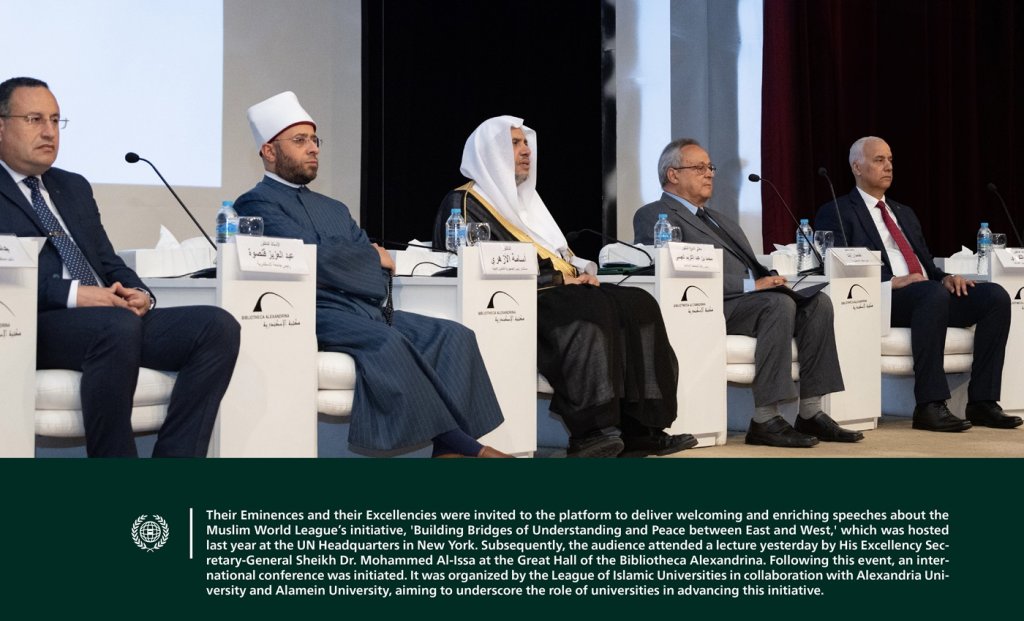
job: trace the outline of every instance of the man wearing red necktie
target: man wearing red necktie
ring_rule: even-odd
[[[838,207],[830,202],[820,207],[815,223],[815,229],[836,231],[836,244],[882,251],[882,281],[891,281],[892,293],[891,326],[911,328],[912,351],[914,360],[916,405],[913,416],[913,428],[957,433],[976,425],[1007,429],[1021,426],[1021,417],[1005,415],[999,404],[1003,363],[1010,322],[1010,301],[1007,292],[999,285],[971,280],[945,273],[937,268],[925,242],[920,221],[910,208],[887,198],[885,194],[893,180],[893,156],[889,146],[882,138],[866,137],[855,141],[850,150],[850,166],[856,181],[856,188],[838,200]],[[942,367],[946,327],[967,327],[975,324],[974,356],[965,421],[954,416],[945,405],[951,394]]]

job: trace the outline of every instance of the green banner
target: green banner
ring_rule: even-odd
[[[51,616],[95,611],[108,618],[196,613],[266,618],[329,612],[390,618],[394,615],[482,614],[499,617],[596,614],[603,618],[635,613],[708,614],[727,612],[839,617],[908,614],[949,616],[957,611],[1006,610],[1015,602],[1016,560],[1022,551],[1013,501],[1024,460],[727,460],[693,459],[610,460],[347,460],[4,460],[0,467],[8,494],[0,520],[8,559],[3,591],[8,608]]]

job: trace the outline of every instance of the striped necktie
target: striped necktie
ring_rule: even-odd
[[[57,219],[47,206],[42,196],[38,179],[33,176],[24,178],[24,183],[30,188],[32,206],[48,235],[49,240],[57,250],[72,279],[79,281],[81,285],[94,286],[98,284],[94,276],[90,265],[80,249],[68,235]]]

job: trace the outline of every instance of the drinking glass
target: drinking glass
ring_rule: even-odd
[[[834,236],[832,231],[824,230],[819,230],[814,233],[814,243],[824,261],[828,251],[833,245]]]
[[[1007,238],[1006,234],[1000,233],[992,233],[992,249],[1002,248],[1006,248]]]
[[[675,226],[670,226],[670,242],[681,242],[683,238],[682,237],[682,231],[681,227]]]
[[[478,242],[490,241],[490,228],[487,223],[471,222],[467,224],[466,237],[468,246],[475,246]]]
[[[238,234],[246,236],[254,236],[258,237],[263,235],[264,227],[264,223],[262,217],[249,217],[243,216],[238,218]]]

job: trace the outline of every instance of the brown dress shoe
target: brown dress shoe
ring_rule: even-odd
[[[478,458],[514,458],[513,456],[500,451],[492,447],[485,445],[477,455]]]

